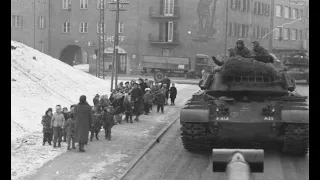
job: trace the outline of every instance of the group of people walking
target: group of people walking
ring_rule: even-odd
[[[120,82],[118,86],[112,92],[108,99],[108,95],[101,95],[97,94],[93,99],[93,106],[90,106],[87,100],[86,96],[82,95],[79,99],[79,103],[75,105],[70,105],[70,112],[66,106],[62,110],[60,105],[56,105],[55,113],[53,115],[53,109],[50,107],[42,118],[43,132],[43,146],[47,141],[50,146],[53,138],[53,148],[61,147],[61,142],[67,142],[68,144],[67,150],[76,149],[75,144],[77,141],[79,144],[79,151],[84,153],[84,145],[88,143],[89,131],[90,133],[90,142],[95,138],[95,139],[99,140],[99,133],[102,127],[105,131],[105,137],[107,140],[111,140],[111,130],[113,126],[122,122],[122,114],[126,115],[124,119],[127,123],[133,123],[133,116],[135,116],[134,121],[139,122],[139,116],[143,114],[148,115],[152,109],[153,106],[156,105],[158,114],[160,111],[164,114],[164,105],[169,104],[167,99],[171,98],[171,105],[175,105],[175,99],[177,95],[177,90],[174,83],[171,84],[170,80],[166,75],[163,81],[155,83],[146,79],[144,80],[140,78],[137,83],[134,79],[130,82]]]

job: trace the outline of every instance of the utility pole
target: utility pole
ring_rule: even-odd
[[[100,78],[102,74],[102,78],[105,79],[105,75],[104,60],[104,52],[105,48],[104,44],[105,34],[105,30],[104,25],[105,27],[104,20],[104,14],[105,6],[104,0],[100,0],[100,14],[99,29],[100,32],[99,37],[99,46],[98,55],[99,67],[97,67],[98,72],[97,73],[97,74]]]
[[[113,47],[113,53],[112,64],[112,68],[111,87],[111,91],[110,89],[111,93],[113,89],[113,80],[115,77],[115,88],[117,87],[118,75],[119,57],[118,53],[119,45],[119,17],[120,11],[126,11],[125,5],[129,5],[129,1],[121,1],[121,5],[122,5],[120,8],[120,4],[119,0],[113,0],[109,2],[108,3],[110,12],[111,11],[116,11],[115,30],[114,42]]]
[[[228,12],[229,6],[228,8],[229,4],[228,6],[228,0],[226,2],[226,16],[225,25],[226,23],[225,28],[225,50],[224,55],[226,58],[227,54],[227,43],[228,29],[228,22],[229,24],[228,19]]]

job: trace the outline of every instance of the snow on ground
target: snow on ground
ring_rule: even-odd
[[[89,74],[68,65],[62,62],[25,45],[11,40],[11,45],[17,48],[11,51],[11,108],[11,169],[12,179],[23,179],[23,176],[33,173],[45,163],[66,151],[65,143],[62,144],[62,148],[54,149],[47,145],[42,147],[42,130],[41,119],[47,109],[50,107],[54,109],[55,105],[59,104],[69,109],[71,104],[77,104],[81,95],[86,95],[88,103],[92,105],[92,100],[95,94],[110,94],[110,81],[97,78]],[[177,85],[177,88],[184,88],[185,85]]]
[[[75,65],[73,66],[74,68],[85,72],[89,72],[89,64],[78,64],[80,65]]]

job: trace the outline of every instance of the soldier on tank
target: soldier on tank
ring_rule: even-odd
[[[228,51],[228,57],[235,57],[236,55],[235,49],[233,48],[229,48]],[[213,56],[212,58],[215,64],[219,66],[222,66],[224,63],[224,61],[219,61],[221,60],[215,59],[217,58]]]
[[[252,44],[252,51],[254,56],[269,56],[269,54],[267,50],[261,46],[260,45],[258,41],[253,41]]]
[[[235,54],[240,56],[244,58],[249,57],[251,53],[249,49],[246,46],[245,48],[244,41],[242,39],[238,39],[236,43],[236,47],[234,48],[235,52]]]

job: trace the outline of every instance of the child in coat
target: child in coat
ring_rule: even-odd
[[[103,122],[101,118],[101,111],[100,113],[97,107],[94,107],[93,110],[93,123],[90,130],[91,134],[90,137],[90,141],[92,141],[95,134],[96,140],[99,140],[98,135],[103,124]]]
[[[175,86],[175,83],[172,83],[172,87],[171,85],[169,92],[170,92],[171,105],[175,105],[175,102],[174,102],[176,98],[177,92],[177,90]]]
[[[146,91],[143,97],[144,109],[145,115],[148,115],[150,112],[150,104],[152,107],[152,99],[153,101],[152,96],[150,93],[150,88],[146,88],[145,91]]]
[[[64,107],[62,113],[64,117],[65,120],[68,120],[69,118],[68,108],[66,107]],[[63,129],[62,134],[63,138],[63,142],[66,142],[67,140],[67,134],[66,129]]]
[[[65,127],[67,134],[67,141],[68,145],[67,150],[70,150],[70,145],[72,142],[72,149],[76,149],[75,145],[75,141],[74,137],[75,131],[76,121],[74,117],[74,114],[72,113],[71,112],[70,117],[67,121],[65,125]]]
[[[159,94],[158,92],[156,96],[157,102],[157,112],[159,113],[160,108],[161,110],[161,112],[164,113],[165,96],[165,93],[159,92]]]
[[[112,127],[114,124],[114,116],[112,111],[113,111],[111,107],[106,107],[102,110],[104,111],[102,117],[104,124],[103,122],[103,126],[105,131],[105,138],[109,140],[111,140],[111,131]]]
[[[43,145],[45,145],[45,142],[48,142],[50,146],[51,144],[51,143],[53,135],[53,131],[51,127],[52,110],[52,108],[50,108],[44,113],[46,114],[42,117],[42,121],[41,122],[43,126]]]
[[[125,98],[123,102],[123,104],[125,111],[125,119],[128,124],[129,121],[129,117],[130,119],[130,123],[133,123],[132,118],[134,104],[133,103],[131,100],[131,96],[127,94],[126,93]]]

